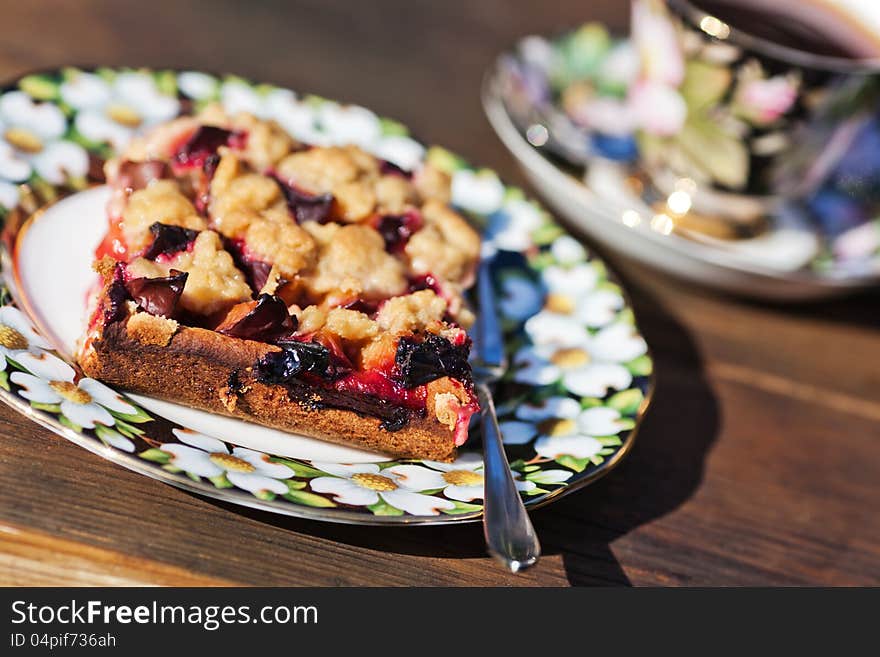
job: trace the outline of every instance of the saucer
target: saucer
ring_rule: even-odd
[[[870,222],[833,237],[816,229],[805,207],[795,203],[781,203],[764,220],[761,230],[731,239],[729,224],[697,216],[697,222],[686,220],[690,199],[685,189],[679,199],[659,194],[639,170],[637,144],[631,135],[601,135],[581,127],[570,118],[550,91],[553,81],[542,78],[542,69],[533,65],[535,58],[571,56],[562,52],[571,43],[572,33],[552,39],[529,36],[499,57],[484,79],[482,99],[490,124],[547,203],[561,215],[610,250],[689,281],[753,298],[794,301],[838,296],[880,283],[880,253],[870,251],[875,227]],[[606,47],[611,54],[625,49],[629,42],[619,38]],[[594,23],[576,33],[604,31],[604,27]],[[859,257],[847,257],[848,252],[864,250],[867,242],[869,251]],[[684,207],[674,208],[674,200],[681,200]],[[669,212],[680,208],[681,216]]]

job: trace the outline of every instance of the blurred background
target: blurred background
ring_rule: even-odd
[[[171,1],[134,2],[41,0],[27,3],[5,3],[0,43],[0,74],[7,79],[35,69],[69,64],[114,66],[185,67],[221,73],[227,72],[370,107],[379,114],[403,121],[418,135],[510,174],[515,168],[485,120],[478,95],[482,76],[499,51],[526,33],[555,33],[595,15],[624,30],[629,22],[627,1],[554,2],[552,10],[538,2],[494,0],[466,1],[384,0],[374,3],[347,2],[343,0]]]

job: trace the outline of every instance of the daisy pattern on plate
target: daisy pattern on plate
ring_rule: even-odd
[[[207,101],[216,99],[219,92],[219,81],[214,76],[198,71],[183,71],[178,74],[177,79],[178,89],[186,96],[197,101]]]
[[[484,235],[484,239],[492,242],[496,249],[515,252],[523,252],[533,245],[532,233],[542,226],[544,222],[544,217],[542,213],[534,204],[522,199],[507,201],[499,210],[491,215]],[[497,195],[494,189],[488,189],[486,203],[495,202],[491,196]],[[468,184],[466,180],[465,183],[459,182],[460,188],[464,183],[465,189],[463,193],[459,188],[459,195],[464,194],[467,202]],[[473,191],[469,192],[477,198]]]
[[[172,432],[182,443],[165,443],[158,448],[171,456],[170,464],[188,473],[213,480],[223,476],[234,486],[247,491],[260,498],[269,498],[275,495],[287,493],[289,489],[284,480],[294,476],[294,471],[286,465],[272,462],[269,456],[261,452],[241,447],[234,447],[231,452],[223,441],[191,430],[175,428]]]
[[[25,351],[17,354],[16,361],[30,373],[15,371],[10,376],[11,381],[21,387],[21,397],[40,404],[58,404],[62,415],[75,425],[93,430],[97,425],[112,427],[117,422],[110,411],[126,415],[136,414],[137,410],[114,391],[99,381],[85,377],[75,382],[75,370],[62,360],[46,352],[35,354]]]
[[[101,441],[108,445],[128,453],[134,453],[136,449],[135,443],[130,439],[119,432],[115,430],[99,425],[96,429],[96,434]]]
[[[587,253],[583,245],[570,236],[562,235],[554,240],[550,246],[550,253],[554,263],[544,268],[541,273],[542,281],[547,292],[544,306],[548,313],[571,317],[590,328],[596,328],[608,324],[625,304],[622,296],[616,288],[604,281],[604,272],[600,272],[594,263],[587,260]],[[543,321],[543,317],[532,324]]]
[[[484,489],[483,461],[479,454],[474,452],[467,452],[458,457],[454,462],[448,463],[433,461],[422,461],[427,466],[440,471],[440,477],[437,481],[442,489],[443,494],[450,499],[466,502],[471,502],[477,499],[483,499]],[[521,492],[530,492],[538,487],[535,483],[520,479],[518,473],[513,473],[517,490]]]
[[[570,267],[552,265],[542,270],[542,280],[547,291],[544,307],[550,312],[566,316],[572,316],[588,327],[597,328],[606,325],[614,319],[618,311],[624,307],[624,299],[620,293],[611,288],[597,288],[599,274],[591,263],[583,262]]]
[[[470,212],[490,216],[501,208],[505,193],[505,187],[494,172],[487,170],[475,171],[468,169],[459,169],[453,173],[451,192],[453,205]]]
[[[82,147],[63,138],[69,127],[62,111],[55,104],[34,102],[29,95],[21,91],[11,91],[0,96],[0,198],[0,204],[10,209],[17,205],[19,198],[18,184],[27,181],[34,172],[51,185],[61,185],[72,179],[83,179],[88,171],[88,155]]]
[[[578,458],[589,458],[601,453],[607,447],[600,438],[616,435],[633,427],[633,421],[622,417],[617,410],[600,406],[584,409],[575,399],[557,396],[548,398],[539,404],[523,404],[517,407],[515,414],[516,419],[502,422],[500,426],[506,444],[527,444],[536,438],[534,448],[539,456],[552,459],[566,455]]]
[[[343,105],[335,103],[327,103],[322,105],[318,111],[319,123],[327,138],[336,144],[344,144],[349,143],[368,148],[378,141],[382,132],[381,123],[377,115],[370,110],[356,105]]]
[[[71,71],[60,87],[61,98],[78,112],[73,122],[78,132],[89,141],[99,144],[109,143],[116,151],[121,150],[137,132],[177,116],[181,105],[176,97],[163,93],[159,88],[153,75],[142,71],[119,72],[110,82],[97,74],[80,71]]]
[[[404,135],[383,135],[382,121],[371,110],[355,105],[343,105],[328,101],[317,103],[299,100],[291,90],[272,87],[257,87],[241,79],[229,78],[219,86],[219,99],[226,112],[232,115],[245,112],[263,119],[273,119],[293,137],[308,144],[322,146],[354,144],[406,170],[413,170],[419,166],[426,150],[420,143]],[[200,100],[214,93],[203,74],[188,73],[186,78],[180,80],[184,93]]]
[[[36,355],[47,349],[51,349],[51,345],[37,333],[29,319],[19,310],[12,306],[0,307],[0,357],[0,371],[4,370],[7,364],[6,359],[10,358],[14,360],[23,352],[29,352]]]
[[[533,332],[537,326],[542,330],[560,332],[560,338],[554,341],[543,335],[536,336],[535,345],[522,348],[514,355],[513,362],[515,368],[513,379],[521,383],[533,385],[549,385],[561,381],[566,390],[579,396],[602,397],[610,390],[622,390],[629,387],[634,377],[624,365],[647,352],[647,346],[643,338],[628,323],[618,322],[602,328],[594,335],[589,335],[581,325],[565,318],[529,327],[530,319],[526,324],[526,330]],[[562,337],[575,326],[581,326],[580,340]]]
[[[323,103],[318,112],[318,120],[322,133],[322,138],[327,144],[336,145],[355,144],[374,155],[408,171],[418,169],[425,155],[425,148],[418,142],[403,134],[383,134],[382,123],[378,116],[368,109],[357,105],[346,105],[330,102]]]
[[[290,90],[272,87],[258,89],[244,80],[231,78],[224,81],[219,88],[220,103],[228,114],[233,116],[240,113],[247,113],[262,119],[272,119],[284,128],[292,137],[313,145],[325,145],[323,136],[316,126],[316,113],[314,108],[308,104],[298,100],[295,93]]]
[[[309,482],[313,491],[332,495],[337,502],[355,506],[370,506],[382,501],[395,508],[413,515],[438,515],[441,511],[455,509],[455,503],[450,500],[418,492],[445,487],[447,483],[440,473],[418,465],[396,465],[382,470],[376,463],[348,464],[313,462],[314,467],[333,476],[317,477]]]

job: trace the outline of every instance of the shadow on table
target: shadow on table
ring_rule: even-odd
[[[719,423],[717,402],[703,375],[701,361],[690,336],[666,309],[631,285],[632,298],[641,327],[655,358],[656,384],[653,401],[637,437],[635,447],[624,463],[603,479],[532,514],[546,555],[561,555],[567,578],[572,585],[630,585],[629,579],[609,546],[615,539],[644,524],[674,510],[691,496],[701,481],[704,459],[717,433]],[[482,558],[486,556],[480,525],[474,524],[429,527],[379,527],[339,525],[285,517],[236,507],[236,511],[268,524],[390,555],[405,554],[442,558]],[[516,584],[515,576],[510,576],[509,583]]]
[[[867,288],[842,297],[818,301],[808,301],[776,304],[775,309],[802,320],[819,320],[844,325],[856,326],[873,329],[877,327],[877,308],[880,303],[880,288]],[[744,299],[749,305],[767,307],[759,301]]]

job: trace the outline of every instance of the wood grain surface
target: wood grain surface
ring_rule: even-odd
[[[656,357],[657,387],[654,402],[630,458],[607,478],[533,514],[547,554],[536,568],[518,575],[505,574],[484,554],[480,526],[383,528],[332,525],[244,510],[191,495],[115,466],[43,429],[3,405],[0,415],[0,584],[157,584],[563,586],[596,585],[880,585],[880,336],[877,292],[817,305],[777,306],[749,302],[702,291],[608,256],[630,288],[641,325]],[[443,144],[521,184],[523,179],[485,121],[477,95],[481,76],[498,51],[528,32],[552,32],[594,17],[624,29],[627,19],[627,2],[419,1],[333,2],[135,2],[4,2],[0,33],[0,74],[6,79],[34,69],[69,64],[169,66],[232,72],[364,105],[405,122],[422,138]]]

